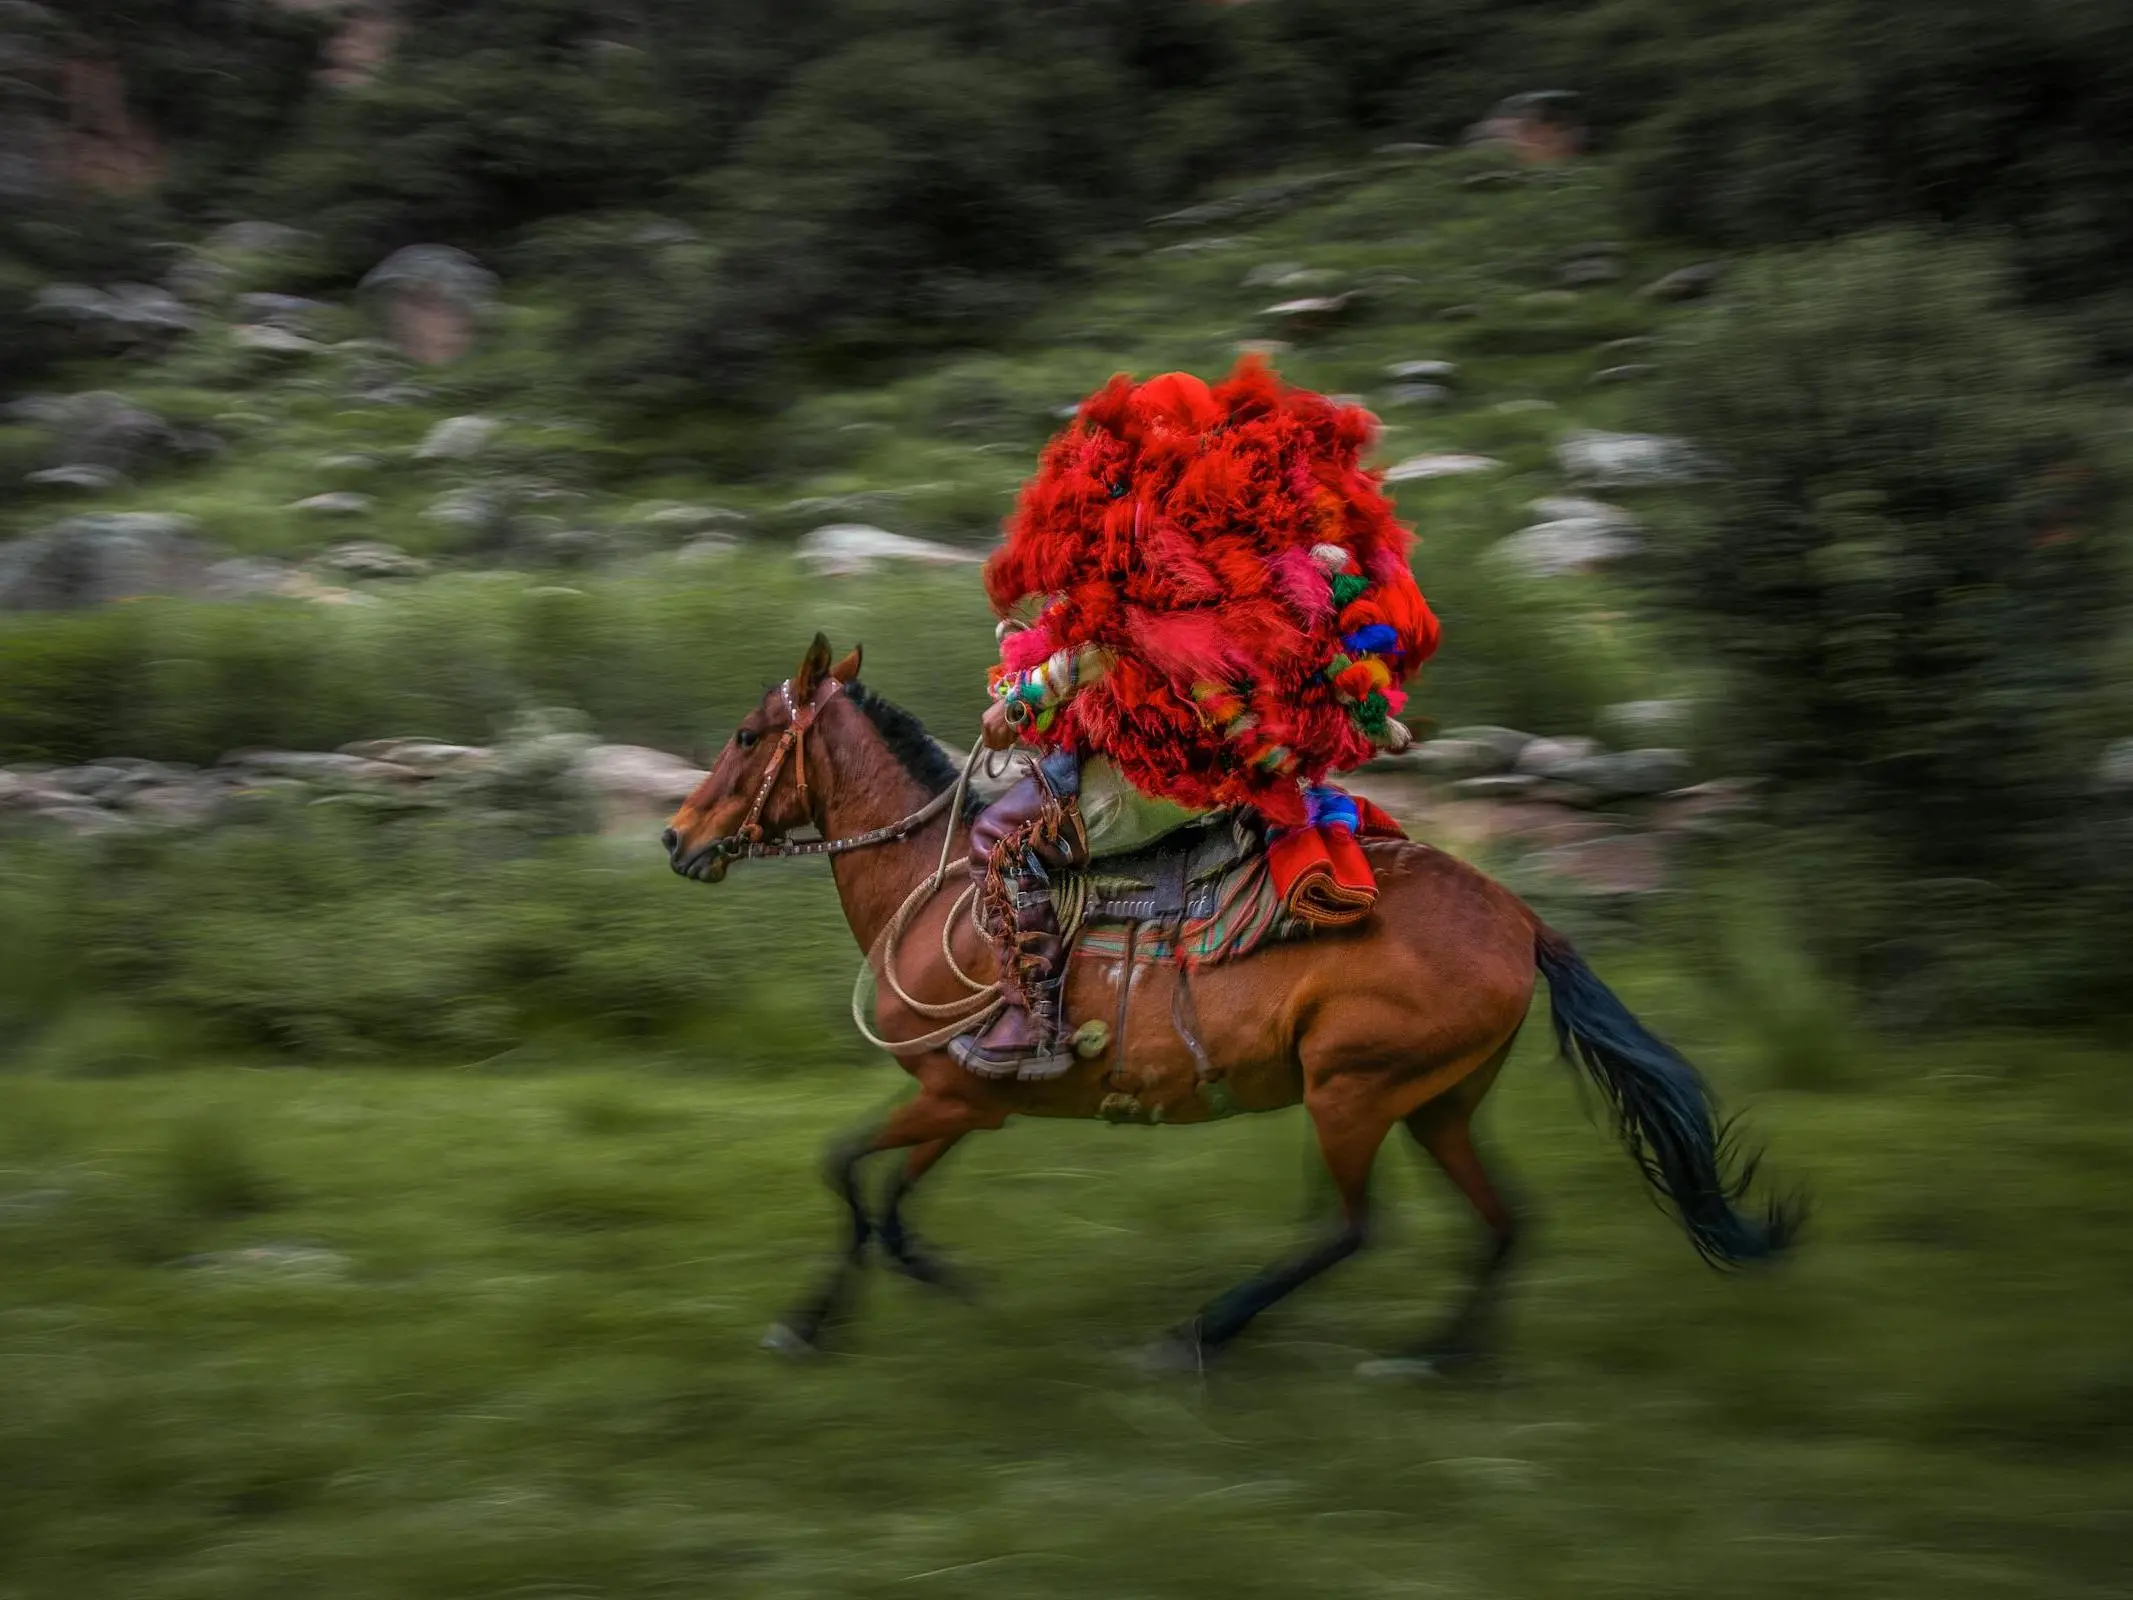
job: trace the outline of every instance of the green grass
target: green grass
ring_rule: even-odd
[[[2121,1223],[2133,1186],[2133,1110],[2121,1059],[2012,1037],[1952,1051],[1880,1048],[1872,1083],[1839,1095],[1771,1093],[1754,1104],[1778,1174],[1812,1187],[1818,1214],[1797,1260],[1771,1273],[1722,1278],[1699,1268],[1533,1031],[1484,1119],[1537,1220],[1496,1378],[1468,1387],[1368,1385],[1351,1369],[1416,1334],[1455,1291],[1469,1234],[1456,1202],[1400,1148],[1385,1152],[1379,1246],[1272,1314],[1205,1380],[1130,1376],[1113,1358],[1297,1238],[1308,1195],[1306,1133],[1295,1113],[1179,1133],[1031,1123],[974,1142],[933,1178],[916,1211],[930,1238],[980,1274],[975,1306],[878,1279],[834,1359],[797,1367],[757,1351],[755,1337],[815,1271],[833,1215],[813,1176],[821,1142],[895,1092],[893,1071],[784,1067],[776,1034],[722,1060],[586,1057],[527,1072],[249,1071],[203,1063],[124,1079],[0,1078],[0,1596],[43,1597],[865,1595],[2085,1596],[2121,1593],[2133,1404]],[[1755,1079],[1758,1044],[1660,963],[1602,962],[1740,1098]]]

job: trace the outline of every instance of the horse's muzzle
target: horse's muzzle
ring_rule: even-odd
[[[685,841],[678,831],[670,826],[661,833],[660,842],[667,851],[672,869],[679,875],[701,882],[716,883],[724,878],[730,861],[717,839],[691,850],[685,848]]]

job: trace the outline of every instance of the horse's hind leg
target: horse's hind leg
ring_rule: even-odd
[[[1390,1124],[1375,1105],[1365,1100],[1361,1104],[1311,1103],[1310,1109],[1324,1162],[1339,1197],[1340,1219],[1336,1227],[1311,1247],[1258,1273],[1208,1302],[1190,1322],[1171,1332],[1145,1355],[1145,1365],[1168,1370],[1196,1368],[1231,1342],[1256,1316],[1360,1249],[1366,1241],[1369,1217],[1368,1175]]]
[[[1504,1280],[1518,1236],[1518,1217],[1482,1164],[1471,1137],[1470,1118],[1481,1093],[1455,1094],[1421,1108],[1405,1119],[1408,1130],[1469,1201],[1488,1231],[1466,1298],[1448,1320],[1401,1361],[1380,1364],[1385,1370],[1404,1369],[1450,1374],[1472,1366],[1484,1357],[1493,1329]],[[1487,1077],[1477,1087],[1485,1092]]]
[[[959,1133],[912,1147],[890,1187],[876,1228],[883,1249],[896,1269],[918,1282],[959,1292],[964,1288],[963,1277],[925,1247],[903,1221],[902,1204],[916,1184],[963,1136]]]

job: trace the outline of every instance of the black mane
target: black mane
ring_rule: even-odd
[[[915,715],[854,681],[846,687],[846,695],[867,717],[904,769],[931,793],[936,795],[956,784],[961,770]]]

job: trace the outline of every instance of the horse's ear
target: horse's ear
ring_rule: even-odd
[[[795,699],[803,702],[810,697],[831,666],[831,650],[826,636],[818,632],[792,678],[792,688]]]
[[[862,659],[862,648],[855,644],[854,648],[843,658],[830,668],[830,676],[840,684],[849,685],[858,677]]]

